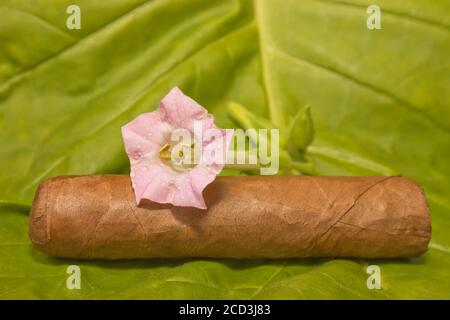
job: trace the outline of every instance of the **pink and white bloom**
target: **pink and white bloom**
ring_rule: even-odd
[[[204,188],[215,179],[224,167],[227,147],[232,137],[232,130],[226,130],[217,128],[214,123],[214,117],[205,109],[195,101],[184,94],[179,88],[175,87],[161,101],[159,107],[156,111],[142,114],[122,127],[122,134],[126,151],[130,160],[131,168],[130,174],[137,204],[144,199],[160,203],[168,203],[178,206],[185,206],[206,209],[206,205],[202,195]],[[173,132],[178,129],[184,129],[194,135],[194,126],[200,123],[204,132],[210,129],[219,130],[222,139],[209,139],[206,134],[195,135],[195,141],[200,144],[200,156],[196,164],[185,167],[176,165],[161,156],[163,151],[170,148],[174,144],[171,138]],[[207,156],[211,154],[211,150],[223,153],[222,161],[210,161]]]

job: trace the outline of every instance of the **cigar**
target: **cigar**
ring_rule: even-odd
[[[89,176],[68,176],[52,178],[40,184],[33,203],[29,223],[30,237],[35,246],[52,256],[85,259],[183,258],[188,257],[219,258],[293,258],[318,257],[408,258],[418,256],[426,251],[431,234],[430,218],[425,195],[419,186],[411,180],[403,177],[330,177],[295,176],[255,176],[219,177],[205,189],[204,194],[208,208],[204,210],[149,202],[137,206],[129,177],[120,175],[93,175]]]

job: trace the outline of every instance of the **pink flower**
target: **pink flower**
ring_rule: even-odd
[[[175,87],[163,98],[158,109],[154,112],[144,113],[122,127],[122,133],[126,151],[130,160],[131,168],[130,174],[137,204],[144,199],[160,203],[170,203],[176,206],[188,206],[206,209],[206,205],[202,195],[204,188],[215,179],[216,175],[220,173],[225,163],[225,151],[232,137],[232,130],[225,130],[217,128],[214,123],[214,117],[205,109],[191,98],[183,94],[181,90]],[[195,138],[196,146],[184,146],[184,155],[199,146],[200,150],[198,162],[190,165],[178,165],[166,157],[168,153],[174,154],[174,143],[171,136],[178,129],[183,129]],[[219,139],[209,139],[206,132],[211,129],[220,135]],[[200,124],[202,128],[200,136],[195,134],[195,127]],[[211,152],[220,156],[215,161],[211,161]],[[183,151],[179,154],[183,157]]]

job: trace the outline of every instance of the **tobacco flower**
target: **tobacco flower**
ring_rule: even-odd
[[[175,87],[161,100],[159,107],[156,111],[142,114],[122,127],[122,134],[126,151],[129,158],[131,167],[130,174],[136,200],[139,205],[144,199],[160,203],[168,203],[178,206],[185,206],[206,209],[206,205],[202,195],[204,188],[215,179],[216,175],[220,173],[224,166],[226,154],[225,152],[232,136],[232,130],[225,130],[217,128],[214,123],[214,117],[205,109],[195,101],[184,94],[179,88]],[[194,136],[194,128],[195,124],[200,124],[203,130],[201,134],[195,136],[195,143],[200,144],[201,153],[198,162],[188,165],[175,163],[173,157],[168,156],[175,146],[171,136],[175,130],[182,129]],[[221,139],[213,139],[204,133],[211,129],[219,133]],[[194,146],[190,145],[179,151],[180,157],[186,156]],[[219,161],[210,161],[211,152],[219,155]]]

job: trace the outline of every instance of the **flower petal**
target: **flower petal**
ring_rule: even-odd
[[[211,122],[211,120],[207,110],[191,98],[185,95],[178,87],[174,87],[160,102],[160,108],[163,119],[165,121],[177,128],[185,128],[191,130],[193,129],[193,122],[195,121],[207,119]]]
[[[136,161],[140,160],[145,155],[151,154],[152,155],[159,151],[160,146],[164,144],[170,137],[171,127],[161,120],[161,116],[159,112],[152,112],[150,113],[144,113],[122,127],[122,134],[126,151],[130,159]]]
[[[202,209],[206,209],[206,205],[203,198],[202,194],[202,190],[198,191],[199,190],[198,186],[195,186],[189,174],[185,174],[182,179],[180,179],[178,186],[178,190],[173,195],[172,204],[176,206],[183,206],[194,207]]]

